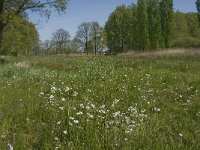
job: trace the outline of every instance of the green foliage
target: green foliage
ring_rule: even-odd
[[[199,28],[200,28],[198,24],[198,17],[196,13],[186,13],[185,15],[187,22],[188,29],[189,33],[189,35],[194,37],[196,33],[196,29]]]
[[[148,50],[149,48],[149,27],[147,8],[148,7],[147,4],[147,0],[138,0],[137,18],[137,47],[138,50]]]
[[[110,15],[109,19],[106,23],[105,27],[107,43],[110,50],[114,52],[123,52],[129,49],[130,47],[130,39],[131,31],[130,33],[131,25],[131,14],[128,8],[124,5],[117,7],[115,11]]]
[[[200,16],[200,0],[197,0],[196,3],[197,10]]]
[[[124,52],[128,50],[154,50],[173,47],[173,46],[178,47],[178,45],[181,47],[197,47],[199,42],[198,41],[200,38],[200,29],[198,23],[198,17],[197,13],[189,13],[173,12],[173,0],[138,0],[138,5],[134,5],[126,7],[124,5],[117,7],[115,11],[111,14],[105,26],[106,38],[106,42],[109,49],[113,52]]]
[[[130,36],[131,42],[130,41],[131,45],[131,50],[136,49],[137,45],[137,5],[132,5],[131,8],[131,10],[130,10],[132,14],[131,15],[131,28],[130,30],[131,34],[131,38]]]
[[[170,48],[172,46],[173,36],[174,19],[173,2],[173,0],[162,0],[160,4],[161,23],[162,34],[164,42],[164,47],[166,48]]]
[[[199,47],[200,39],[200,29],[198,23],[198,17],[196,13],[186,13],[176,12],[175,14],[174,31],[173,43],[173,47]]]
[[[90,22],[83,22],[78,28],[78,30],[76,34],[76,38],[82,42],[84,48],[84,52],[88,53],[88,52],[92,50],[90,49],[89,48],[89,43],[91,39],[91,31],[92,23]]]
[[[53,46],[56,50],[56,54],[60,53],[64,53],[66,50],[68,46],[69,48],[70,37],[70,33],[69,35],[68,31],[65,30],[61,28],[59,29],[55,32],[52,34],[52,42],[51,40],[52,45],[50,46]]]
[[[196,48],[200,47],[200,40],[196,38],[188,36],[189,37],[180,37],[174,40],[173,45],[173,47],[176,47],[181,48],[179,47],[186,48]]]
[[[93,48],[94,50],[95,55],[97,52],[101,52],[104,47],[103,42],[103,29],[99,24],[99,23],[94,21],[93,23],[92,21],[91,32],[91,41],[94,48]]]
[[[13,1],[7,0],[1,0],[0,3],[0,50],[7,51],[2,49],[4,35],[3,34],[6,27],[11,24],[17,24],[15,23],[17,22],[13,23],[13,19],[15,22],[19,15],[20,16],[19,20],[21,20],[21,18],[25,18],[26,14],[27,16],[27,11],[32,12],[39,13],[39,14],[48,18],[49,18],[50,15],[52,11],[52,9],[60,14],[60,13],[65,12],[67,4],[68,4],[68,0],[51,0],[53,1],[47,0],[41,0],[43,1],[35,0],[11,0]]]
[[[174,16],[175,20],[174,18],[174,39],[176,39],[180,37],[184,37],[189,36],[188,25],[187,21],[186,16],[185,14],[180,12],[176,12]]]
[[[162,42],[163,42],[161,30],[161,20],[160,13],[159,0],[149,0],[148,3],[148,19],[149,29],[148,27],[149,31],[149,38],[150,44],[149,49],[152,50],[156,50],[162,47],[163,46]]]
[[[17,21],[10,22],[5,29],[3,41],[3,51],[0,52],[4,54],[21,55],[29,55],[31,52],[32,48],[38,44],[39,38],[38,33],[34,25],[26,20],[21,18],[17,18]]]
[[[187,56],[183,57],[128,57],[124,56],[110,57],[71,57],[61,56],[9,58],[10,63],[5,65],[0,65],[0,149],[4,150],[13,148],[19,150],[35,149],[36,150],[52,150],[56,149],[67,150],[131,150],[135,149],[150,150],[148,149],[159,150],[171,149],[178,150],[192,149],[196,150],[200,149],[200,128],[199,124],[200,118],[200,105],[199,101],[200,93],[200,82],[199,78],[200,70],[200,55],[192,57]]]

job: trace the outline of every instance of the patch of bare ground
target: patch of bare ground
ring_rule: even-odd
[[[145,57],[154,56],[159,56],[157,57],[161,56],[159,57],[165,56],[163,57],[168,56],[193,56],[200,55],[200,48],[198,49],[187,49],[175,48],[177,49],[172,49],[160,50],[151,52],[149,51],[145,52],[131,51],[125,53],[121,53],[117,55],[120,56],[127,56],[140,57],[147,56]]]

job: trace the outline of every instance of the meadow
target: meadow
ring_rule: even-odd
[[[156,150],[180,149],[181,150],[196,150],[200,149],[200,55],[194,55],[192,56],[140,56],[136,57],[130,56],[59,56],[15,57],[8,57],[5,63],[0,64],[0,149],[28,150],[30,149],[43,150],[127,150],[151,149]]]

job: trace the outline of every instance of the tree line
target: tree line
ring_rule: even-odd
[[[200,47],[200,0],[197,0],[196,5],[199,13],[184,13],[177,11],[175,13],[173,6],[173,0],[138,0],[137,4],[133,4],[129,6],[122,5],[117,7],[110,15],[104,27],[100,26],[97,21],[89,22],[84,22],[78,27],[76,35],[72,40],[69,32],[64,29],[59,29],[52,34],[52,38],[43,42],[39,42],[39,37],[34,25],[27,20],[26,10],[37,11],[48,18],[51,11],[51,7],[55,7],[58,12],[64,12],[67,4],[67,0],[42,1],[24,0],[12,1],[4,0],[0,2],[0,29],[3,24],[3,32],[0,31],[0,54],[19,54],[23,55],[34,54],[59,54],[79,52],[92,53],[96,54],[106,51],[113,53],[119,53],[132,50],[145,51],[152,51],[174,47]],[[4,2],[3,10],[1,12],[2,2]],[[20,2],[24,2],[20,6]],[[4,10],[9,10],[8,12]]]
[[[78,28],[77,33],[75,37],[72,41],[68,43],[68,53],[70,49],[74,51],[80,50],[86,53],[91,52],[95,53],[100,52],[107,49],[112,53],[117,53],[124,52],[132,50],[145,51],[154,51],[159,49],[163,49],[177,47],[181,47],[191,48],[200,47],[200,31],[198,17],[197,13],[184,13],[177,11],[175,13],[173,6],[173,0],[138,0],[138,3],[130,6],[121,5],[114,10],[109,17],[104,27],[104,28],[99,26],[98,22],[86,22],[81,24]]]
[[[88,54],[89,53],[95,53],[93,54],[101,53],[105,47],[104,40],[104,32],[103,27],[101,27],[97,21],[92,21],[94,22],[84,22],[79,26],[75,37],[74,37],[71,41],[69,32],[63,29],[59,29],[53,33],[52,32],[52,37],[50,40],[46,40],[42,43],[41,44],[42,50],[44,54],[61,54],[72,53],[77,52],[75,53],[80,53],[84,52]]]
[[[19,54],[19,53],[23,55],[26,54],[26,55],[31,53],[30,50],[32,49],[34,54],[35,53],[38,47],[39,37],[38,39],[38,34],[36,30],[34,25],[28,21],[28,14],[31,13],[36,13],[41,16],[47,18],[49,18],[50,14],[51,14],[52,10],[59,12],[57,13],[61,13],[65,12],[66,8],[67,8],[68,0],[15,0],[0,0],[0,54],[9,54],[14,53],[15,55]]]
[[[174,13],[173,4],[173,0],[138,0],[137,5],[128,6],[128,8],[124,5],[117,7],[115,11],[111,14],[105,26],[106,36],[107,45],[111,51],[116,52],[124,52],[130,50],[143,50],[141,51],[150,50],[155,50],[168,48],[175,47],[200,47],[200,31],[199,26],[198,17],[197,13],[182,13],[178,11]]]

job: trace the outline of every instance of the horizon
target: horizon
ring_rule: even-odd
[[[67,7],[66,13],[59,16],[57,13],[53,12],[52,13],[48,21],[45,20],[38,16],[38,14],[32,14],[29,16],[29,20],[35,24],[41,41],[50,40],[53,32],[60,28],[64,29],[64,30],[68,31],[71,36],[72,40],[75,35],[78,27],[82,22],[86,22],[97,21],[102,26],[104,26],[110,14],[114,11],[116,7],[121,5],[124,4],[127,6],[132,4],[136,4],[138,2],[135,0],[108,0],[110,1],[104,0],[99,1],[97,0],[85,0],[84,2],[80,0],[71,0]],[[182,0],[180,3],[180,0],[175,0],[174,3],[174,11],[178,11],[186,13],[189,12],[197,12],[196,6],[195,4],[196,0]]]

